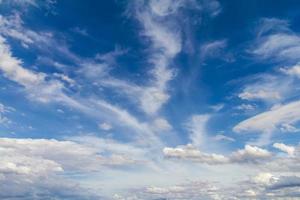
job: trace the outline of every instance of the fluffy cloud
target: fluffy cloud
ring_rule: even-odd
[[[81,174],[99,172],[106,167],[115,166],[124,166],[138,163],[123,153],[130,152],[138,156],[138,150],[128,148],[125,144],[120,144],[110,140],[102,141],[102,139],[92,138],[74,138],[74,141],[66,140],[30,139],[0,138],[0,153],[1,157],[0,166],[0,184],[6,185],[0,189],[1,193],[0,197],[13,199],[21,195],[23,199],[29,198],[34,196],[38,199],[48,196],[52,198],[65,199],[73,198],[84,199],[98,199],[98,195],[92,198],[92,193],[85,188],[79,186],[77,182],[65,178],[64,174]],[[73,176],[67,176],[70,178]]]
[[[64,171],[62,170],[71,171],[90,171],[99,170],[99,166],[114,164],[114,158],[106,157],[100,155],[101,149],[97,149],[77,142],[69,141],[64,141],[41,139],[24,139],[4,138],[0,139],[1,154],[3,155],[2,166],[7,166],[7,169],[18,170],[23,170],[27,173],[38,174],[44,171]],[[131,159],[129,159],[123,164],[131,164]],[[36,164],[40,162],[40,165]]]
[[[240,149],[234,152],[233,152],[228,156],[227,157],[223,155],[217,154],[212,154],[204,153],[198,150],[198,149],[191,145],[187,145],[185,146],[181,146],[174,148],[164,148],[163,151],[164,155],[168,158],[170,158],[188,160],[201,163],[212,164],[218,164],[241,163],[258,163],[264,161],[269,160],[272,158],[272,154],[268,151],[255,146],[247,145],[246,145],[244,149]]]
[[[233,162],[246,163],[255,163],[266,160],[270,159],[272,156],[272,154],[268,151],[255,146],[247,145],[246,145],[244,149],[241,149],[237,151],[232,153],[231,158],[231,159]]]
[[[182,199],[201,199],[216,200],[223,199],[221,200],[244,199],[248,200],[257,199],[270,199],[279,200],[284,198],[295,199],[299,198],[300,195],[298,191],[299,183],[299,176],[275,176],[267,172],[264,173],[261,173],[247,181],[236,182],[234,186],[226,187],[218,182],[206,181],[192,181],[181,184],[169,186],[151,186],[134,190],[136,195],[128,195],[124,197],[119,195],[115,195],[115,199],[129,200],[132,199],[173,199],[177,200]]]
[[[181,146],[174,148],[169,148],[167,147],[163,149],[163,152],[166,157],[169,158],[181,159],[194,161],[197,162],[211,164],[223,164],[228,162],[228,158],[225,157],[225,156],[217,154],[210,154],[204,153],[198,150],[198,149],[191,145],[186,145],[188,146]]]

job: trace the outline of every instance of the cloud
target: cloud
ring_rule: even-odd
[[[242,104],[235,107],[237,110],[247,111],[251,111],[255,109],[255,106],[251,104]]]
[[[167,186],[152,186],[141,188],[135,191],[135,195],[128,195],[124,197],[118,195],[116,199],[143,199],[147,200],[154,199],[188,199],[192,200],[203,199],[211,200],[224,199],[225,196],[221,193],[222,190],[215,186],[215,183],[208,182],[204,181],[187,182],[182,184]]]
[[[300,65],[298,64],[290,67],[284,67],[280,68],[280,71],[284,73],[293,77],[300,78]]]
[[[222,134],[219,134],[215,136],[214,139],[218,141],[226,141],[233,142],[236,140],[233,138],[229,137]]]
[[[0,184],[4,186],[0,190],[0,197],[4,199],[9,198],[13,199],[19,197],[22,199],[30,198],[43,199],[48,197],[62,199],[98,199],[101,197],[76,180],[72,180],[73,175],[80,175],[84,177],[89,174],[103,171],[106,168],[112,168],[118,166],[135,166],[142,163],[129,156],[135,155],[142,159],[143,151],[137,149],[125,144],[121,144],[112,140],[99,139],[94,137],[78,137],[73,140],[33,139],[0,138],[0,152],[1,156],[0,167]]]
[[[175,70],[170,67],[172,61],[181,50],[181,31],[179,26],[176,26],[176,18],[175,16],[179,10],[186,2],[180,1],[161,1],[153,0],[148,2],[138,1],[134,2],[134,17],[138,20],[142,27],[142,35],[150,40],[151,52],[149,56],[149,62],[152,66],[150,73],[153,78],[152,79],[149,86],[143,88],[140,98],[140,106],[147,114],[154,114],[160,109],[162,105],[166,103],[170,97],[168,93],[168,83],[174,78]]]
[[[190,145],[175,147],[177,148],[170,148],[168,147],[163,149],[164,155],[168,158],[187,160],[193,161],[194,162],[210,164],[212,165],[217,164],[241,163],[258,163],[264,161],[269,160],[272,158],[272,154],[268,151],[255,146],[247,145],[246,145],[244,149],[240,149],[231,153],[229,156],[226,156],[218,154],[212,154],[204,153],[200,151],[195,147],[189,144]]]
[[[211,12],[214,12],[220,9],[219,3],[214,1],[212,2],[204,1],[200,3],[192,0],[184,1],[180,0],[172,1],[152,0],[150,1],[135,1],[129,4],[129,9],[130,15],[134,17],[139,23],[141,27],[140,33],[141,39],[147,44],[149,53],[147,62],[150,69],[148,74],[150,77],[145,85],[137,84],[129,81],[119,80],[109,77],[105,80],[100,81],[100,84],[109,87],[117,89],[117,92],[126,94],[130,100],[138,104],[141,110],[142,110],[149,115],[156,115],[164,104],[168,102],[171,96],[170,82],[176,77],[177,70],[173,67],[175,65],[174,60],[178,54],[182,51],[182,40],[184,29],[178,25],[181,20],[189,17],[183,12],[187,9],[194,10],[201,10],[202,6]]]
[[[11,38],[21,43],[22,46],[27,49],[32,51],[37,50],[38,54],[46,56],[47,58],[51,57],[55,57],[67,59],[73,63],[77,63],[75,64],[81,63],[81,58],[70,51],[66,42],[64,39],[59,39],[59,34],[55,34],[54,32],[48,31],[35,31],[30,29],[26,27],[22,19],[22,14],[19,12],[15,12],[14,14],[6,16],[0,15],[0,36],[5,37]],[[55,51],[52,50],[55,49]]]
[[[210,154],[204,153],[198,150],[198,149],[191,145],[188,145],[184,146],[180,146],[175,148],[171,148],[167,147],[163,149],[163,152],[166,158],[172,158],[179,159],[188,160],[201,163],[212,164],[221,164],[228,163],[228,158],[224,157],[223,155],[215,154]]]
[[[279,128],[284,124],[291,124],[295,123],[300,120],[300,113],[299,109],[300,107],[300,103],[299,101],[295,101],[284,105],[279,105],[279,106],[268,111],[264,112],[245,120],[234,126],[233,131],[238,132],[269,132],[275,130],[273,129]]]
[[[292,133],[299,132],[300,130],[297,128],[291,125],[292,124],[284,123],[286,124],[282,124],[280,128],[281,131],[285,133]]]
[[[277,180],[276,176],[275,178],[274,175],[268,172],[263,172],[261,173],[260,173],[253,178],[253,181],[257,184],[265,185],[269,185],[273,182]]]
[[[109,123],[103,122],[104,123],[100,123],[98,126],[99,128],[105,131],[108,131],[112,129],[113,128]]]
[[[192,142],[192,144],[199,147],[207,142],[208,136],[206,132],[206,129],[207,123],[211,116],[209,115],[192,115],[188,121],[185,125],[186,129],[188,130],[190,135],[189,134],[190,139]]]
[[[3,155],[2,163],[11,164],[13,170],[24,169],[28,169],[27,173],[33,173],[37,174],[49,171],[89,171],[100,170],[100,166],[114,164],[113,159],[100,155],[101,149],[92,148],[78,142],[41,139],[24,139],[4,138],[0,138],[0,145]],[[122,164],[128,164],[132,163],[129,159]],[[38,161],[41,165],[37,165]],[[32,161],[27,161],[28,159]]]
[[[244,100],[251,100],[264,99],[268,99],[266,100],[270,99],[273,100],[273,99],[277,100],[275,99],[279,99],[281,98],[278,92],[274,91],[276,92],[267,91],[263,90],[257,90],[259,91],[251,92],[246,92],[248,91],[243,92],[238,95],[239,97],[240,98]]]
[[[173,128],[172,127],[166,119],[162,118],[158,118],[154,120],[153,125],[154,129],[158,132],[164,132],[169,131]]]
[[[5,104],[0,103],[0,124],[5,125],[11,124],[12,122],[9,118],[5,116],[8,113],[15,111],[15,109],[11,107],[7,106],[3,105]]]
[[[27,97],[32,100],[44,103],[61,103],[69,107],[74,108],[79,111],[97,119],[106,119],[120,125],[129,127],[134,130],[140,135],[145,134],[149,136],[149,141],[156,141],[157,144],[159,139],[155,137],[153,132],[148,127],[147,123],[142,123],[124,109],[98,98],[86,98],[82,99],[79,97],[71,97],[68,88],[64,82],[68,82],[70,84],[75,84],[75,82],[67,76],[62,74],[57,74],[51,75],[34,71],[23,66],[23,62],[19,59],[13,56],[10,47],[7,43],[6,39],[0,36],[0,69],[5,77],[24,87]],[[66,53],[72,56],[76,56],[67,49]],[[90,62],[85,61],[78,63],[88,65]],[[101,59],[112,60],[107,55]],[[93,71],[92,76],[97,75],[97,73]],[[96,111],[95,108],[104,111],[100,112]],[[117,121],[122,123],[117,123],[116,119],[120,121]],[[97,68],[94,64],[92,67]]]
[[[220,55],[221,53],[227,45],[227,41],[223,39],[224,40],[218,40],[211,42],[205,44],[201,46],[200,51],[200,52],[202,59],[213,57],[221,56]]]
[[[285,188],[296,187],[300,187],[300,177],[294,176],[283,176],[281,177],[274,183],[267,188],[270,190],[277,190]]]
[[[238,95],[239,98],[243,100],[252,101],[260,101],[268,103],[274,103],[283,101],[286,97],[291,95],[292,93],[291,86],[292,88],[292,82],[293,81],[288,78],[280,76],[280,74],[271,74],[273,75],[267,74],[260,74],[262,75],[257,75],[250,78],[251,83],[245,85],[242,90]]]
[[[255,163],[266,160],[270,159],[272,156],[272,154],[268,151],[255,146],[247,145],[246,145],[244,149],[241,149],[237,151],[232,153],[231,158],[231,159],[233,162],[246,163]]]
[[[255,42],[256,47],[252,51],[253,54],[257,56],[261,59],[268,59],[272,58],[278,61],[297,61],[297,63],[299,59],[300,45],[300,37],[296,34],[292,32],[289,27],[289,23],[287,21],[273,18],[270,19],[266,18],[261,20],[257,30],[257,34],[258,36]]]
[[[293,156],[295,151],[295,147],[286,145],[282,143],[275,143],[274,142],[273,147],[278,149],[286,153],[291,156]]]
[[[48,102],[53,100],[67,102],[72,104],[72,100],[66,96],[63,92],[64,86],[61,82],[55,80],[51,80],[47,81],[46,79],[47,75],[43,73],[37,72],[24,68],[22,65],[23,64],[21,60],[13,56],[9,46],[4,38],[0,36],[0,69],[5,77],[15,82],[24,87],[27,93],[28,97],[29,97],[42,102]]]

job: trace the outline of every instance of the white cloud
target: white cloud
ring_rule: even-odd
[[[223,155],[215,154],[210,154],[204,153],[200,151],[192,145],[188,144],[190,145],[175,147],[177,148],[171,148],[167,147],[163,149],[163,151],[164,155],[168,158],[174,158],[178,159],[189,160],[202,163],[213,164],[223,164],[228,162],[229,161],[228,158],[224,157]]]
[[[112,129],[113,128],[109,123],[103,122],[104,123],[100,123],[98,126],[99,128],[105,131],[108,131]]]
[[[273,74],[269,73],[263,73],[261,74],[252,76],[246,81],[250,83],[248,83],[244,86],[243,86],[242,90],[238,95],[239,99],[250,101],[261,101],[268,104],[280,103],[294,95],[294,90],[295,84],[291,78],[277,73]]]
[[[236,125],[233,129],[236,132],[268,132],[272,131],[277,128],[278,128],[284,124],[291,124],[295,123],[300,120],[300,101],[296,101],[283,105],[281,105],[268,111],[259,114],[255,116],[245,120]]]
[[[42,32],[34,31],[30,29],[25,26],[20,12],[15,12],[13,15],[7,16],[0,15],[0,35],[3,37],[8,37],[20,42],[23,47],[29,49],[35,49],[39,50],[39,54],[47,57],[47,58],[56,56],[57,57],[61,57],[68,58],[71,62],[76,64],[81,63],[82,59],[70,51],[67,44],[65,40],[61,39],[53,32],[46,31]],[[55,49],[55,51],[52,50]]]
[[[61,101],[67,103],[75,103],[71,99],[66,96],[62,91],[65,86],[60,82],[55,80],[51,80],[47,81],[46,79],[47,75],[43,73],[35,72],[31,70],[27,69],[22,66],[22,61],[12,55],[11,51],[9,46],[4,38],[0,36],[0,69],[5,77],[19,84],[24,87],[27,93],[28,97],[29,97],[42,102],[48,102],[53,100],[57,101]]]
[[[176,14],[181,6],[180,5],[185,3],[182,1],[161,1],[153,0],[148,3],[145,2],[136,4],[136,17],[143,27],[143,35],[147,37],[151,40],[152,52],[154,52],[150,56],[149,62],[153,64],[153,68],[150,72],[153,78],[149,87],[144,88],[140,101],[141,108],[146,112],[150,114],[156,113],[162,105],[166,103],[170,97],[168,93],[168,82],[174,78],[175,71],[169,66],[172,60],[181,50],[181,32],[180,27],[169,26],[176,23],[176,18],[170,15]]]
[[[23,86],[28,97],[33,100],[45,103],[49,103],[53,102],[62,103],[72,108],[75,108],[84,113],[99,119],[107,119],[110,121],[114,121],[118,120],[123,123],[115,123],[120,125],[127,126],[133,129],[140,135],[145,134],[149,136],[149,141],[158,141],[146,123],[142,123],[125,110],[111,104],[101,99],[92,98],[90,99],[73,98],[66,94],[67,89],[61,80],[53,80],[53,77],[40,72],[36,72],[32,70],[25,68],[21,60],[13,56],[9,46],[4,38],[0,36],[0,69],[5,77]],[[60,78],[73,83],[68,77],[60,75]],[[95,110],[95,106],[98,110],[102,110],[104,112],[99,112]]]
[[[235,108],[239,110],[246,111],[250,111],[255,109],[255,106],[251,104],[242,104],[235,107]]]
[[[299,129],[295,127],[290,124],[286,123],[285,123],[280,126],[280,130],[285,133],[292,133],[299,132],[300,130]]]
[[[186,182],[182,184],[167,186],[150,186],[138,189],[135,193],[135,195],[130,194],[125,196],[125,197],[118,195],[116,199],[128,200],[141,199],[149,200],[154,199],[172,199],[177,200],[182,199],[197,200],[201,199],[214,200],[225,199],[221,189],[217,187],[215,183],[211,182],[203,181],[189,181],[191,182]]]
[[[252,51],[253,54],[259,56],[260,59],[267,59],[272,58],[279,61],[298,61],[300,57],[299,58],[300,46],[300,37],[296,34],[291,31],[289,27],[289,23],[287,21],[271,18],[273,19],[263,19],[257,31],[258,37],[256,40],[256,47]]]
[[[73,140],[33,139],[0,138],[0,153],[1,157],[0,166],[0,184],[4,186],[0,188],[0,199],[10,198],[13,199],[17,197],[23,198],[38,199],[51,198],[64,199],[68,198],[77,199],[87,199],[91,194],[91,190],[87,189],[82,182],[76,178],[76,176],[87,177],[94,173],[101,172],[108,168],[112,169],[117,166],[136,166],[144,163],[136,159],[142,159],[144,153],[142,150],[135,148],[130,145],[122,144],[115,141],[92,137],[78,137]],[[101,199],[98,195],[92,198]],[[72,179],[75,174],[74,181]]]
[[[270,173],[266,172],[262,172],[260,173],[253,178],[253,181],[258,184],[269,185],[275,180],[276,180],[276,176],[275,178],[274,175]]]
[[[253,91],[254,92],[245,91],[241,93],[237,96],[240,96],[238,97],[244,100],[251,100],[264,99],[268,100],[269,99],[273,100],[274,99],[276,100],[281,99],[280,95],[276,90],[275,92],[271,91],[267,91],[262,89],[263,90]]]
[[[218,141],[226,141],[233,142],[236,140],[233,138],[229,137],[222,134],[219,134],[215,136],[214,139]]]
[[[5,116],[8,113],[15,111],[15,109],[11,107],[3,105],[4,104],[0,103],[0,124],[5,125],[7,125],[13,122]]]
[[[141,110],[150,115],[155,115],[170,98],[169,82],[175,78],[176,70],[172,67],[174,58],[182,51],[182,27],[178,25],[178,16],[182,15],[181,9],[182,10],[186,8],[193,9],[199,9],[202,7],[195,1],[191,0],[185,1],[180,0],[172,1],[152,0],[150,1],[136,1],[131,4],[130,10],[134,17],[138,20],[142,27],[141,34],[143,39],[147,38],[146,42],[149,42],[149,55],[148,62],[151,68],[150,73],[151,78],[145,86],[126,81],[122,81],[111,78],[100,81],[100,84],[119,89],[118,92],[127,94],[131,100],[138,103]],[[212,3],[208,2],[203,2],[208,10],[214,12],[220,8],[219,4],[213,1]]]
[[[300,65],[299,64],[289,67],[284,67],[279,69],[284,73],[288,75],[293,76],[297,78],[300,78]]]
[[[270,190],[279,190],[287,188],[295,188],[300,186],[300,177],[296,176],[283,176],[279,177],[277,181],[276,181],[267,188]],[[284,194],[285,196],[289,196],[289,193],[287,190],[288,193]],[[295,194],[298,196],[298,197],[300,196],[299,194]],[[292,192],[291,195],[293,194]]]
[[[244,149],[237,150],[236,152],[233,152],[231,156],[231,160],[234,162],[238,162],[245,163],[245,162],[254,163],[259,162],[263,160],[267,160],[271,158],[272,154],[268,151],[255,146],[247,145],[246,145]]]
[[[163,149],[164,155],[168,158],[173,158],[177,159],[188,160],[201,163],[212,164],[218,164],[241,163],[258,163],[264,161],[269,160],[272,158],[272,154],[268,151],[255,146],[247,145],[242,149],[232,152],[229,156],[225,156],[220,154],[213,154],[215,153],[210,154],[202,152],[192,145],[188,144],[190,145],[183,146],[179,146],[175,148],[170,148],[168,147]]]
[[[224,49],[227,45],[227,41],[225,40],[215,40],[217,41],[210,42],[205,44],[201,46],[200,51],[200,52],[202,59],[206,58],[219,56]]]
[[[185,125],[186,129],[189,131],[190,135],[189,137],[192,142],[192,144],[199,147],[207,142],[207,137],[206,129],[207,123],[210,118],[210,115],[193,115]]]
[[[286,34],[282,33],[278,33],[278,34],[271,35],[266,37],[267,38],[263,38],[259,47],[252,52],[257,55],[262,56],[262,58],[267,59],[272,57],[277,59],[280,60],[295,60],[295,61],[299,59],[298,55],[300,51],[300,37],[296,35]]]
[[[161,132],[169,131],[173,128],[172,127],[166,119],[162,118],[159,118],[155,119],[153,123],[154,129],[158,132],[163,131]]]
[[[275,143],[274,142],[273,147],[278,149],[286,153],[291,156],[293,156],[295,151],[295,147],[286,145],[282,143]]]
[[[106,165],[114,164],[114,158],[107,157],[100,155],[102,149],[96,149],[77,142],[69,141],[64,141],[41,139],[24,139],[4,138],[0,138],[0,144],[1,152],[3,156],[1,161],[4,165],[4,163],[11,163],[11,166],[21,166],[23,168],[28,168],[30,173],[38,173],[37,170],[42,170],[40,171],[48,170],[48,167],[53,166],[46,163],[48,162],[53,163],[54,167],[50,169],[56,171],[56,169],[60,171],[66,170],[67,171],[77,170],[82,171],[88,171],[101,170],[101,166]],[[130,158],[119,164],[129,164],[132,162]],[[36,164],[35,159],[42,164],[40,166]],[[30,162],[25,160],[27,159],[34,160]]]

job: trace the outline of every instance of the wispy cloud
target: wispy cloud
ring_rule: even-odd
[[[289,63],[294,62],[298,62],[299,58],[300,42],[300,37],[289,28],[289,22],[287,21],[273,18],[269,19],[270,18],[266,18],[261,20],[257,30],[257,38],[255,42],[255,46],[252,51],[253,54],[257,56],[261,59],[268,59],[272,58],[278,61],[288,61]]]

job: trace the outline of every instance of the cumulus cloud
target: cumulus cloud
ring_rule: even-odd
[[[210,154],[202,152],[193,146],[189,144],[190,145],[183,146],[179,146],[175,148],[171,148],[167,147],[163,149],[164,155],[168,158],[180,159],[193,161],[196,162],[210,164],[218,164],[241,163],[258,163],[263,161],[270,160],[272,157],[272,153],[264,149],[255,146],[247,145],[243,148],[233,152],[228,156],[226,156],[218,154]]]
[[[26,173],[30,173],[37,174],[44,171],[70,171],[74,170],[85,171],[99,170],[100,165],[109,165],[114,163],[113,159],[100,155],[101,149],[92,148],[80,143],[71,141],[64,141],[41,139],[25,139],[3,138],[0,139],[1,152],[3,156],[2,162],[2,166],[6,166],[10,169],[18,171],[20,169]],[[128,159],[128,164],[130,164],[130,159]],[[28,162],[26,159],[32,160]],[[39,161],[40,165],[37,164]]]
[[[64,175],[73,173],[83,175],[87,173],[101,172],[105,167],[120,166],[127,166],[138,163],[136,161],[123,153],[133,152],[139,152],[133,148],[129,148],[123,144],[118,144],[117,142],[110,140],[103,141],[102,139],[92,138],[95,140],[90,140],[87,138],[78,138],[73,140],[33,139],[0,138],[0,152],[1,156],[0,167],[0,183],[6,186],[0,189],[1,193],[0,197],[5,198],[15,198],[19,196],[29,198],[34,196],[38,199],[47,196],[53,198],[57,196],[58,199],[73,198],[83,199],[92,197],[88,189],[85,189],[78,185],[78,183],[67,179]],[[67,176],[70,178],[73,176]]]
[[[255,163],[266,160],[270,159],[272,156],[272,155],[269,151],[255,146],[247,145],[246,145],[244,149],[237,150],[237,151],[232,153],[231,158],[231,159],[234,162],[247,163]]]
[[[204,153],[198,150],[198,149],[191,145],[187,145],[185,146],[180,146],[175,148],[171,148],[167,147],[163,149],[163,152],[167,159],[168,158],[173,158],[178,159],[189,160],[202,163],[213,164],[223,164],[228,162],[228,158],[225,157],[225,156],[217,154],[210,154]]]

